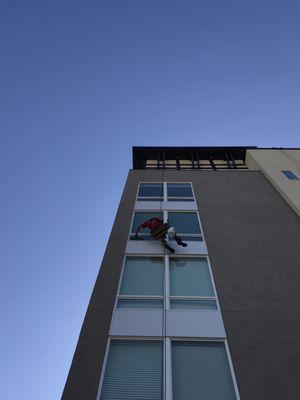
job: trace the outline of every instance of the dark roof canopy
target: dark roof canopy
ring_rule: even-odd
[[[245,160],[246,150],[249,149],[254,149],[258,147],[254,146],[224,146],[221,147],[133,147],[133,169],[143,169],[145,164],[146,160],[153,159],[155,160],[159,158],[170,159],[191,159],[193,154],[197,154],[200,160],[206,160],[210,158],[217,159],[226,160],[226,154],[231,153],[235,160]]]

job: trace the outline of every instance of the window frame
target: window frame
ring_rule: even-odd
[[[216,305],[216,309],[212,310],[208,310],[199,308],[199,309],[196,308],[192,309],[188,308],[184,309],[180,309],[180,313],[181,312],[190,312],[191,310],[197,312],[203,312],[220,311],[220,306],[219,302],[212,272],[211,266],[208,255],[178,255],[167,255],[168,259],[167,271],[168,275],[168,284],[166,288],[166,310],[169,311],[179,310],[175,308],[171,308],[171,300],[181,300],[185,301],[194,300],[210,300],[214,301]],[[175,295],[171,295],[170,271],[170,258],[202,258],[206,259],[209,274],[214,294],[214,296],[190,296],[186,295],[182,296]]]
[[[202,242],[204,242],[204,236],[202,227],[200,217],[198,210],[165,210],[164,213],[164,222],[167,222],[169,218],[168,219],[168,214],[171,213],[178,213],[176,214],[182,213],[180,214],[185,213],[196,214],[197,217],[200,230],[200,232],[199,234],[195,234],[189,233],[188,234],[177,231],[176,227],[175,226],[176,232],[177,235],[181,237],[184,237],[183,241],[187,241],[189,240],[185,238],[188,237],[197,237],[201,238],[197,241]]]
[[[164,201],[165,196],[164,183],[164,182],[153,181],[143,182],[142,181],[138,183],[138,188],[136,196],[136,202],[145,201],[145,200],[143,199],[147,199],[146,201],[155,201],[160,202]],[[140,196],[139,195],[140,188],[141,184],[155,184],[162,185],[162,192],[163,192],[162,196]],[[160,200],[156,200],[159,198],[157,197],[160,197]]]
[[[104,382],[104,380],[108,359],[111,343],[113,341],[158,341],[162,342],[163,359],[162,366],[162,373],[163,393],[163,400],[166,400],[164,395],[166,383],[165,382],[165,357],[166,351],[165,347],[166,345],[165,341],[163,337],[149,336],[145,337],[135,336],[120,336],[116,337],[108,336],[105,353],[103,360],[98,389],[96,400],[101,400],[101,394]]]
[[[240,397],[235,373],[232,361],[227,339],[203,338],[180,337],[176,336],[162,336],[159,337],[155,336],[121,336],[115,337],[109,336],[107,342],[102,367],[96,400],[100,400],[107,364],[111,342],[112,341],[122,341],[126,340],[131,341],[161,341],[163,345],[162,347],[163,351],[162,373],[163,393],[163,400],[173,400],[172,363],[172,342],[176,341],[193,342],[215,342],[224,344],[226,354],[229,366],[230,375],[233,383],[236,400],[241,400]]]
[[[165,190],[166,200],[164,200],[169,202],[169,201],[173,202],[175,201],[182,202],[186,201],[191,202],[195,202],[195,195],[192,182],[165,182],[166,192]],[[189,184],[191,188],[192,193],[192,197],[184,197],[172,196],[168,196],[168,184]],[[171,198],[172,200],[169,199]]]
[[[208,255],[197,255],[191,254],[179,255],[137,254],[131,254],[129,253],[124,256],[122,267],[118,284],[117,292],[114,306],[114,310],[141,310],[145,311],[149,310],[168,311],[174,311],[178,310],[181,312],[209,312],[220,311],[220,307],[213,275]],[[214,296],[191,296],[187,295],[181,296],[175,295],[171,295],[170,272],[170,258],[201,258],[206,260],[210,279],[213,290]],[[163,295],[124,295],[120,294],[121,287],[126,263],[126,259],[131,257],[148,258],[157,258],[162,260],[163,266],[163,273],[162,277],[163,281]],[[207,300],[214,301],[216,305],[216,309],[186,308],[179,309],[171,308],[171,300],[193,301],[191,300]],[[160,300],[162,303],[162,308],[148,308],[136,307],[130,308],[122,307],[118,307],[118,301],[123,299],[128,300]]]
[[[123,261],[119,280],[118,284],[117,293],[114,306],[114,310],[157,310],[159,311],[164,309],[165,287],[165,282],[164,284],[165,276],[165,261],[163,255],[141,254],[125,254]],[[120,291],[122,283],[126,262],[127,258],[131,257],[140,258],[157,258],[162,260],[163,278],[163,291],[162,295],[124,295],[120,294]],[[160,300],[162,303],[162,308],[146,308],[148,309],[138,307],[128,308],[125,307],[121,308],[118,307],[118,301],[123,299],[128,300]]]
[[[189,182],[181,182],[183,181],[178,182],[162,181],[164,182],[152,181],[141,181],[138,183],[138,187],[135,201],[138,202],[145,201],[147,202],[153,200],[151,201],[158,202],[172,202],[176,201],[181,202],[190,202],[188,203],[196,202],[195,194],[192,182],[188,181]],[[167,190],[168,184],[187,184],[191,185],[192,197],[191,197],[169,196],[169,198],[168,198],[168,194]],[[158,196],[139,196],[139,192],[141,184],[162,184],[163,188],[163,195],[160,200],[157,200]],[[169,200],[170,197],[173,200]]]
[[[236,377],[234,369],[228,344],[227,338],[222,339],[208,338],[200,338],[170,337],[169,340],[170,340],[169,349],[170,354],[165,357],[169,357],[170,361],[170,366],[171,370],[170,372],[171,376],[169,377],[169,381],[167,384],[171,385],[170,391],[172,396],[163,400],[173,400],[173,393],[172,377],[173,379],[172,372],[172,353],[171,355],[172,349],[172,342],[178,341],[189,342],[212,342],[223,343],[224,345],[226,355],[229,366],[229,369],[236,398],[235,400],[241,400],[240,397]],[[165,367],[163,364],[163,368]]]

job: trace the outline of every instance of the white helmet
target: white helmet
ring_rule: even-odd
[[[173,237],[176,235],[176,231],[174,227],[170,227],[168,230],[168,236],[172,238]]]

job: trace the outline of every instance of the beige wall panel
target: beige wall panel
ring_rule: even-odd
[[[261,170],[264,174],[299,216],[300,214],[300,180],[289,180],[282,172],[282,170],[291,170],[299,176],[300,176],[300,150],[270,149],[263,150],[261,149],[256,150],[254,149],[249,149],[246,154],[246,162],[250,170]]]

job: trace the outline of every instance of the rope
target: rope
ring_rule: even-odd
[[[164,394],[163,398],[166,399],[166,365],[167,358],[166,337],[166,302],[167,300],[165,287],[166,289],[166,267],[165,262],[166,250],[164,245],[163,247],[164,260],[163,265],[163,289],[164,287],[163,294],[164,294],[163,299],[162,325],[162,329],[163,349],[163,356],[162,365],[164,373],[163,376],[163,394]],[[163,215],[164,187],[164,168],[162,168],[161,178],[161,182],[163,190],[163,198],[161,199],[160,206],[160,211]],[[163,221],[164,219],[164,214],[163,216]]]

